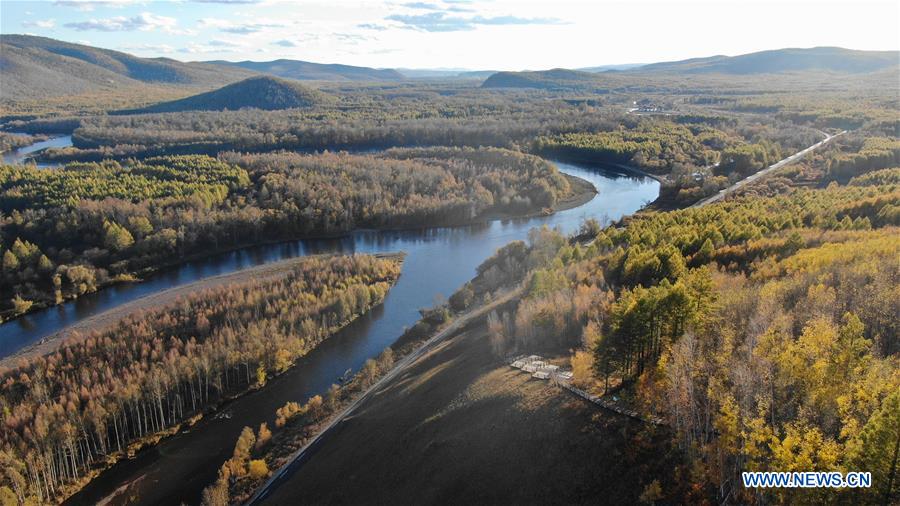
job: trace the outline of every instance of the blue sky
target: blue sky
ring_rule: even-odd
[[[499,69],[535,69],[660,61],[718,54],[739,54],[763,49],[832,45],[860,49],[897,49],[900,44],[900,3],[893,1],[844,1],[792,0],[747,2],[735,0],[674,1],[670,0],[595,1],[561,0],[540,2],[524,0],[324,1],[236,0],[62,0],[28,1],[0,0],[0,33],[26,33],[93,45],[149,57],[162,56],[186,61],[219,59],[256,61],[286,58],[382,67]]]

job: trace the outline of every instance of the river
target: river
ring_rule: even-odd
[[[141,283],[117,285],[83,297],[0,325],[0,356],[8,354],[84,318],[148,294],[215,275],[296,256],[320,253],[368,253],[406,251],[402,274],[382,305],[360,318],[298,361],[297,365],[261,389],[240,397],[225,407],[231,418],[209,416],[190,429],[111,467],[73,497],[66,504],[96,504],[108,498],[110,504],[138,503],[143,504],[198,504],[201,490],[215,479],[218,467],[228,458],[243,426],[258,427],[261,422],[274,423],[274,411],[288,401],[304,401],[310,396],[323,393],[346,369],[358,370],[365,360],[378,354],[419,318],[418,308],[431,306],[438,296],[446,297],[475,275],[476,267],[505,243],[526,238],[530,228],[543,225],[560,228],[565,234],[575,231],[585,218],[595,218],[605,223],[633,213],[658,196],[660,183],[652,179],[631,177],[613,169],[555,163],[563,173],[589,180],[599,193],[587,204],[548,216],[496,221],[478,225],[405,231],[359,231],[340,238],[301,240],[248,248],[193,261],[150,277]]]
[[[29,162],[28,158],[41,150],[48,148],[60,148],[72,146],[72,140],[71,135],[54,137],[2,154],[2,159],[4,164],[20,164],[28,162],[33,163],[40,168],[47,168],[56,166],[56,163],[37,162]]]

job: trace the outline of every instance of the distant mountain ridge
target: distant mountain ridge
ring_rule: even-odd
[[[777,74],[792,72],[827,72],[851,75],[878,72],[893,68],[900,68],[900,51],[864,51],[830,47],[817,47],[805,49],[783,49],[764,51],[731,57],[722,55],[669,62],[654,63],[623,69],[608,69],[619,75],[634,76],[645,74],[713,74],[732,75]],[[498,72],[484,81],[482,88],[522,88],[555,89],[579,88],[600,83],[603,75],[610,73],[596,71],[605,67],[591,67],[579,70],[553,69],[544,71]]]
[[[488,77],[482,84],[482,88],[525,88],[548,89],[557,89],[595,82],[598,74],[591,72],[558,68],[544,71],[499,72]]]
[[[821,71],[845,73],[865,73],[878,71],[891,66],[900,65],[900,51],[866,51],[846,49],[837,47],[815,47],[813,48],[791,48],[763,51],[730,57],[721,55],[670,62],[663,62],[645,65],[635,70],[639,72],[715,73],[730,74],[756,74],[807,71]]]
[[[646,64],[635,63],[637,64],[613,64],[596,66],[579,68],[575,69],[575,70],[595,73],[611,71],[622,71],[635,69],[643,66]]]
[[[198,63],[185,63],[165,58],[142,58],[121,52],[65,42],[43,37],[24,35],[5,35],[0,36],[0,98],[7,100],[38,99],[49,97],[118,90],[142,86],[211,88],[239,80],[254,74],[248,70]]]
[[[398,68],[396,70],[408,79],[458,79],[463,80],[468,79],[473,80],[480,79],[484,79],[498,72],[495,70],[477,70],[455,69],[426,69]]]
[[[405,79],[404,75],[393,69],[379,69],[339,64],[324,64],[298,60],[281,59],[267,62],[246,61],[234,62],[220,60],[204,62],[208,64],[238,68],[255,72],[269,74],[280,77],[301,80],[342,81],[397,81]]]
[[[215,90],[139,109],[116,111],[121,114],[172,112],[209,110],[214,111],[248,108],[271,110],[309,107],[321,103],[329,101],[332,97],[296,82],[270,76],[255,76],[223,87]]]

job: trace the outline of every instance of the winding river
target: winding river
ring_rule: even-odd
[[[301,240],[248,248],[193,261],[150,277],[143,282],[110,287],[93,294],[0,325],[0,356],[6,355],[85,318],[118,305],[169,288],[208,277],[287,258],[318,253],[348,253],[407,252],[401,277],[381,306],[356,321],[298,361],[297,365],[259,390],[240,397],[225,407],[230,417],[206,417],[192,428],[137,454],[135,458],[119,462],[70,499],[67,504],[122,504],[134,501],[143,504],[198,504],[202,489],[214,480],[218,468],[229,456],[243,426],[257,427],[261,422],[274,423],[274,411],[288,401],[305,401],[308,397],[324,392],[347,368],[357,370],[366,359],[376,355],[419,318],[418,309],[432,305],[437,296],[448,296],[471,277],[480,263],[510,241],[526,239],[529,229],[543,225],[560,228],[565,234],[575,231],[585,218],[595,218],[605,223],[633,213],[658,196],[660,183],[652,179],[631,177],[615,169],[556,163],[562,172],[590,181],[599,193],[586,204],[548,216],[496,221],[478,225],[405,231],[359,231],[340,238]]]
[[[2,154],[3,163],[8,164],[20,164],[28,162],[29,157],[42,150],[48,148],[59,148],[72,146],[72,139],[70,134],[66,136],[52,137],[46,140],[34,143],[30,145]],[[48,168],[58,165],[54,163],[34,162],[38,168]]]

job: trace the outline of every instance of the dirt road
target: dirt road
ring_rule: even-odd
[[[794,154],[753,174],[742,180],[720,191],[716,194],[700,201],[690,207],[701,207],[718,201],[722,199],[727,195],[783,167],[799,160],[809,153],[825,145],[835,138],[846,133],[846,130],[834,135],[826,135],[825,139]]]

